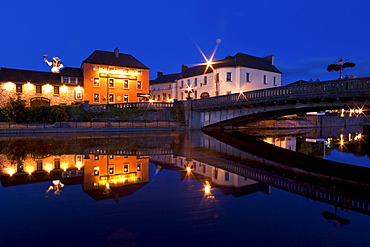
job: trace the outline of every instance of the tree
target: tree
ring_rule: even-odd
[[[1,110],[8,120],[13,122],[20,123],[27,122],[27,118],[28,114],[27,115],[26,105],[24,101],[20,99],[19,95],[15,101],[12,97],[9,100]]]

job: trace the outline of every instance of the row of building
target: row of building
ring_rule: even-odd
[[[192,67],[182,65],[180,73],[166,74],[158,72],[156,79],[150,81],[149,68],[142,63],[132,55],[120,53],[117,47],[113,52],[96,50],[83,61],[80,68],[65,67],[59,70],[62,66],[58,58],[51,62],[46,61],[52,68],[52,72],[46,72],[5,68],[0,68],[0,106],[4,106],[9,99],[19,97],[26,102],[26,106],[51,105],[70,105],[88,102],[92,104],[111,104],[149,101],[160,101],[185,100],[189,97],[196,99],[241,92],[281,86],[281,73],[274,65],[273,56],[259,57],[239,53],[234,56],[228,56],[221,60],[210,63]]]

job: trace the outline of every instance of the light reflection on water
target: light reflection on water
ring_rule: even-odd
[[[2,221],[0,230],[2,242],[8,246],[49,246],[51,242],[53,246],[141,246],[156,245],[169,246],[223,246],[227,245],[254,246],[318,246],[327,245],[350,246],[366,246],[370,239],[369,216],[363,213],[338,207],[325,201],[317,200],[283,190],[251,178],[239,175],[222,168],[230,161],[243,164],[228,155],[221,155],[216,142],[200,133],[164,133],[159,135],[84,137],[68,137],[20,139],[0,139],[1,146],[2,186],[0,190]],[[319,140],[315,145],[308,146],[299,134],[294,137],[297,151],[304,146],[314,155],[321,156],[326,152],[326,159],[344,162],[343,154],[356,164],[366,166],[370,156],[339,152],[335,146],[324,149]],[[59,194],[51,190],[45,198],[45,192],[54,180],[60,180],[65,185]],[[278,135],[279,146],[285,137]],[[205,148],[214,145],[216,152]],[[290,139],[287,143],[292,149],[293,143]]]

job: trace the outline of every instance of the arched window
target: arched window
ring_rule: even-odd
[[[206,98],[210,97],[210,96],[208,92],[204,92],[203,93],[202,92],[200,96],[201,100],[202,98]]]

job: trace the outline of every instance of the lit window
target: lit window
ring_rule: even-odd
[[[128,103],[129,101],[129,96],[128,95],[124,95],[123,98],[124,99],[124,103]]]
[[[250,82],[250,74],[248,71],[246,74],[246,82]]]
[[[129,80],[125,79],[127,80],[124,80],[123,87],[125,89],[129,89]]]
[[[140,90],[142,89],[142,82],[141,81],[137,81],[137,89]]]
[[[126,173],[129,172],[129,165],[128,164],[124,164],[123,166],[124,170],[122,170]]]
[[[59,95],[59,86],[54,86],[54,93],[55,95]]]
[[[114,165],[109,165],[109,174],[114,174]]]
[[[38,94],[42,94],[42,86],[40,85],[36,85],[36,93]]]
[[[126,75],[129,71],[128,69],[123,69],[123,71]]]
[[[113,67],[109,67],[108,69],[110,72],[114,72],[115,70],[115,68]]]
[[[265,75],[263,75],[263,83],[266,84],[267,84],[267,76]]]
[[[114,103],[114,94],[109,94],[108,97],[108,99],[110,103]]]
[[[22,89],[22,84],[16,84],[16,93],[22,93],[23,92]]]
[[[94,155],[94,160],[99,160],[99,155]]]
[[[158,101],[160,101],[161,97],[162,96],[158,95],[157,100]]]
[[[141,171],[142,163],[137,163],[137,171]]]
[[[204,76],[204,85],[207,85],[207,76]]]
[[[100,171],[100,167],[96,166],[98,167],[94,167],[94,168],[93,172],[94,170],[93,175],[95,176],[99,176],[100,172],[98,171]]]
[[[82,89],[76,89],[75,92],[75,99],[78,100],[82,100],[83,96],[82,91]]]
[[[137,70],[137,74],[140,75],[142,75],[142,70]]]
[[[100,87],[100,79],[97,77],[96,76],[93,80],[93,86],[96,87]]]
[[[226,81],[232,81],[231,72],[227,72],[226,75]]]
[[[98,93],[94,93],[94,103],[99,103],[100,101],[100,94]]]
[[[115,86],[114,79],[110,78],[109,80],[108,78],[109,88],[114,88]]]
[[[99,71],[99,65],[93,65],[93,71]]]

